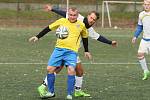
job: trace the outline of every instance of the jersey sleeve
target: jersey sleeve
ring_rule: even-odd
[[[134,33],[134,37],[138,38],[138,37],[143,30],[143,25],[142,20],[143,16],[143,12],[142,11],[139,15],[138,22],[138,24]]]
[[[84,18],[81,14],[79,14],[77,20],[81,21],[82,23],[84,19]]]
[[[84,38],[88,38],[88,32],[85,26],[84,26],[81,32],[81,37]]]
[[[51,31],[47,25],[46,29],[45,27],[41,32],[36,35],[37,38],[39,39],[45,35],[50,31]]]
[[[53,12],[64,17],[66,17],[66,11],[61,10],[56,8],[52,8],[52,12]]]
[[[138,20],[138,25],[143,25],[142,20],[142,19],[144,15],[142,11],[139,15]]]
[[[90,36],[91,38],[101,42],[103,43],[110,44],[113,42],[110,40],[109,40],[103,36],[99,34],[91,27],[88,29],[89,34],[89,38]]]
[[[97,40],[98,39],[100,35],[92,28],[94,27],[90,27],[88,30],[89,36],[90,37],[93,39]]]
[[[59,27],[61,22],[62,22],[62,19],[58,19],[60,20],[57,20],[53,23],[49,25],[49,29],[51,30],[55,30]]]

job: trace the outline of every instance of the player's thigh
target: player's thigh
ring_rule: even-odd
[[[81,61],[79,64],[78,62],[75,70],[76,72],[76,76],[80,77],[83,76],[84,71],[82,66]]]
[[[76,68],[76,72],[83,72],[83,69],[80,58],[81,57],[77,56],[77,63]]]
[[[65,52],[63,59],[65,67],[66,66],[71,66],[75,68],[76,67],[77,57],[77,53],[71,50],[66,50],[66,54]]]
[[[64,66],[60,66],[59,68],[58,66],[55,70],[56,75],[57,74],[62,70]]]
[[[81,60],[79,56],[77,56],[77,62],[75,63],[81,63]]]
[[[147,44],[148,46],[148,53],[150,53],[150,42],[149,40]]]
[[[150,45],[150,43],[142,39],[139,46],[138,53],[138,54],[141,53],[148,53],[148,49]]]
[[[67,66],[68,74],[69,75],[75,75],[76,71],[75,73],[75,68],[71,66]]]
[[[77,76],[81,77],[83,74],[83,69],[80,58],[78,55],[77,59],[77,63],[75,71],[76,69],[76,76]]]
[[[62,65],[63,61],[63,59],[64,51],[59,48],[55,48],[48,61],[48,66],[53,66],[58,67]]]

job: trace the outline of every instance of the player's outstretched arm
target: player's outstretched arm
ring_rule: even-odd
[[[29,40],[29,42],[36,42],[37,41],[46,34],[50,31],[51,31],[48,26],[45,28],[39,33],[35,36],[31,37]]]
[[[112,40],[114,41],[109,40],[103,36],[101,34],[97,40],[103,43],[105,43],[111,45],[113,46],[111,47],[116,47],[117,45],[117,41]]]
[[[51,11],[55,13],[64,17],[66,17],[66,11],[64,11],[60,9],[55,8],[51,5],[48,5],[48,4],[44,6],[44,10],[48,12]]]
[[[89,34],[89,38],[90,36],[91,38],[103,43],[104,43],[114,46],[112,47],[116,47],[117,43],[116,41],[112,41],[97,33],[93,28],[94,27],[90,27],[88,30]]]

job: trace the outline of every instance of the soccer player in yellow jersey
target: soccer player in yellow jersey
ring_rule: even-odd
[[[64,18],[62,18],[56,21],[43,30],[37,35],[30,38],[29,41],[31,41],[35,42],[40,38],[50,31],[52,30],[56,30],[58,27],[62,26],[67,28],[69,34],[67,38],[63,39],[57,39],[56,45],[54,50],[48,62],[47,71],[48,72],[47,76],[48,86],[48,90],[49,92],[45,94],[42,94],[41,97],[44,98],[54,97],[55,95],[54,89],[55,77],[54,73],[57,67],[61,66],[62,64],[62,63],[66,66],[67,66],[68,71],[68,75],[67,86],[68,84],[67,93],[67,99],[72,99],[72,95],[74,90],[75,78],[75,70],[77,58],[77,53],[79,48],[80,42],[80,36],[82,37],[83,43],[85,50],[85,56],[90,59],[91,57],[90,53],[88,51],[88,34],[85,26],[86,25],[81,22],[77,20],[78,14],[78,12],[76,8],[70,8],[68,11],[68,19]]]
[[[93,26],[95,22],[96,24],[96,20],[97,22],[99,18],[99,13],[96,12],[96,11],[92,11],[85,17],[79,14],[78,18],[76,19],[82,21],[85,25],[89,33],[89,37],[91,37],[91,38],[100,42],[108,44],[113,46],[114,47],[118,46],[116,41],[112,41],[103,36],[96,32],[92,26]],[[84,70],[80,59],[78,55],[76,70],[75,68],[76,72],[75,81],[75,89],[74,96],[77,97],[90,96],[91,95],[87,93],[82,90],[83,78]],[[54,7],[51,5],[45,5],[44,8],[45,11],[51,12],[51,11],[59,15],[60,15],[65,18],[68,18],[68,15],[66,11],[63,11],[60,7],[59,9]],[[38,87],[38,90],[39,94],[43,94],[47,92],[47,77],[44,78],[46,79],[44,79],[42,84]],[[58,68],[57,67],[56,74],[60,72],[59,71],[64,67],[62,66]]]

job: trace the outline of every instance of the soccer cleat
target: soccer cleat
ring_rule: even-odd
[[[72,95],[67,95],[66,99],[68,100],[72,100]]]
[[[91,95],[84,92],[81,90],[75,90],[74,96],[77,97],[83,97],[81,96],[89,97]]]
[[[142,80],[147,80],[150,75],[150,72],[148,71],[146,72],[144,72],[144,78],[143,76]]]
[[[41,98],[48,93],[46,89],[46,86],[42,84],[42,85],[38,87],[38,91],[40,95]]]
[[[55,94],[53,93],[48,92],[40,98],[45,99],[55,97]]]

